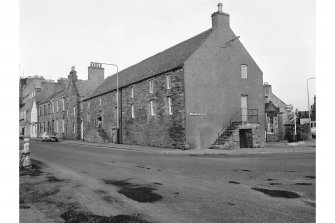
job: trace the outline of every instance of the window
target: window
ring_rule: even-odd
[[[241,78],[245,78],[246,80],[247,76],[247,65],[241,65]]]
[[[65,101],[66,100],[62,99],[62,109],[64,112],[65,108]]]
[[[131,104],[131,118],[135,118],[134,108],[134,104]]]
[[[52,112],[53,114],[55,110],[54,107],[54,102],[51,103]]]
[[[56,111],[59,112],[59,101],[57,99],[56,104]]]
[[[68,109],[67,107],[66,111],[67,117],[68,115]]]
[[[62,133],[66,132],[65,131],[65,124],[63,119],[62,121]]]
[[[172,101],[171,97],[167,97],[168,101],[168,114],[171,115],[172,115]]]
[[[131,91],[131,98],[134,98],[134,86],[132,86],[130,87]]]
[[[167,89],[171,89],[171,85],[170,81],[171,83],[171,79],[170,75],[168,75],[166,76],[166,80],[167,84],[166,82]]]
[[[73,124],[73,132],[75,135],[76,131],[76,126],[74,122]]]
[[[81,102],[80,105],[80,110],[82,113],[83,109],[83,102]]]
[[[101,96],[99,99],[99,106],[101,106],[102,102]]]
[[[58,133],[58,119],[56,122],[56,133]]]
[[[74,105],[73,110],[73,116],[76,116],[76,109]]]
[[[150,80],[149,83],[149,92],[152,93],[153,93],[153,80]]]
[[[87,116],[87,122],[90,123],[90,113],[88,113]]]
[[[154,101],[150,101],[150,114],[151,116],[155,115],[154,105]]]
[[[87,108],[89,112],[90,109],[90,101],[87,102]]]

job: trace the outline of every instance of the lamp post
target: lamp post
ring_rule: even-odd
[[[311,133],[311,118],[310,109],[309,94],[309,88],[308,81],[312,79],[314,79],[317,77],[310,77],[312,78],[308,78],[307,81],[307,89],[308,103],[308,108],[309,120],[309,124],[308,133]]]
[[[119,141],[119,94],[118,79],[118,66],[115,64],[108,63],[96,62],[91,62],[94,63],[106,65],[108,65],[116,67],[117,71],[116,75],[117,85],[116,89],[117,91],[116,95],[117,109],[117,144]]]

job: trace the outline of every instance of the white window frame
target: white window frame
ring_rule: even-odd
[[[74,105],[73,110],[73,115],[75,118],[76,114],[76,107]]]
[[[76,132],[76,125],[74,121],[73,123],[73,134],[77,133]]]
[[[63,118],[62,120],[62,133],[66,132],[65,131],[65,123]]]
[[[69,116],[68,112],[68,108],[67,107],[66,112],[67,116]]]
[[[248,66],[246,64],[242,64],[241,67],[241,78],[246,79],[247,79],[248,73],[247,75],[248,71],[247,73],[248,69]]]
[[[134,98],[134,86],[129,87],[131,88],[131,98]]]
[[[149,83],[149,93],[153,93],[153,86],[154,88],[153,84],[153,80],[150,80]]]
[[[171,89],[171,75],[167,75],[166,78],[166,83],[167,89]]]
[[[102,100],[100,96],[99,101],[99,106],[103,105],[102,104]]]
[[[171,97],[167,97],[168,105],[168,114],[170,115],[174,114],[172,112],[172,98]]]
[[[56,111],[59,112],[59,100],[57,100],[56,103]]]
[[[131,118],[135,118],[134,105],[135,104],[131,104]]]
[[[58,120],[56,120],[56,132],[57,134],[59,129],[58,128]]]
[[[150,115],[153,116],[155,115],[154,102],[152,99],[150,102]]]

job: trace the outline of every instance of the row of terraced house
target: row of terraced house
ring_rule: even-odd
[[[51,131],[57,133],[62,139],[77,139],[89,142],[134,144],[140,145],[186,149],[253,147],[262,147],[268,135],[277,135],[272,140],[282,139],[283,134],[278,126],[278,118],[283,123],[287,121],[285,112],[281,112],[286,104],[279,100],[271,101],[271,97],[276,98],[263,84],[263,73],[230,27],[230,15],[222,11],[222,5],[218,4],[218,11],[212,14],[212,27],[205,31],[168,49],[156,54],[105,79],[103,64],[92,62],[88,68],[88,80],[78,80],[74,66],[64,84],[51,95],[45,96],[36,103],[38,132]]]

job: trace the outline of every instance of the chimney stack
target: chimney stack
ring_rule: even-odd
[[[72,66],[71,69],[71,71],[68,76],[69,81],[71,81],[76,82],[78,79],[77,75],[77,71],[75,70],[75,66]]]
[[[103,68],[101,63],[99,63],[91,62],[89,67],[88,68],[88,80],[96,82],[102,82],[104,79],[104,68]]]
[[[222,11],[222,3],[218,3],[218,11],[213,13],[211,16],[212,18],[212,29],[214,30],[221,26],[225,26],[224,25],[229,27],[230,25],[229,16],[230,15]]]

